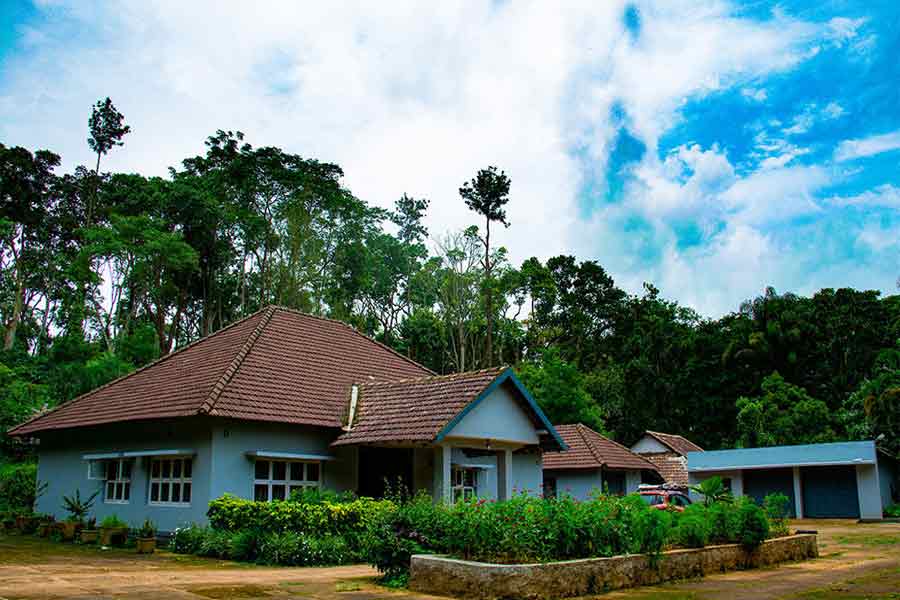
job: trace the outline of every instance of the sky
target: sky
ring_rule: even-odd
[[[404,193],[432,200],[427,222],[433,235],[480,222],[458,196],[458,188],[481,168],[495,164],[510,176],[509,228],[491,234],[508,248],[513,262],[565,253],[600,262],[626,290],[637,293],[650,281],[664,294],[711,318],[730,312],[771,285],[780,292],[810,294],[824,287],[853,287],[897,294],[900,206],[900,3],[895,0],[725,1],[410,2],[354,3],[175,1],[4,0],[0,5],[0,143],[61,153],[65,170],[93,161],[86,143],[88,115],[93,102],[109,95],[134,130],[104,161],[105,169],[163,175],[184,158],[204,152],[203,140],[218,129],[243,131],[252,145],[274,145],[302,156],[339,163],[345,172],[345,186],[370,203],[388,207]]]

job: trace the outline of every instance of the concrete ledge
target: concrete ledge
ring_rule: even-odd
[[[663,553],[655,565],[644,555],[629,555],[535,564],[508,565],[474,562],[433,555],[414,555],[411,560],[410,588],[417,592],[482,600],[537,600],[590,595],[616,589],[655,584],[666,581],[696,577],[711,573],[765,566],[818,557],[816,535],[803,534],[768,540],[751,552],[736,544],[712,546],[698,549],[679,549]]]

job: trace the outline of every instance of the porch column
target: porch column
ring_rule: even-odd
[[[440,497],[443,502],[448,505],[452,503],[451,470],[452,447],[448,445],[442,445],[438,448],[440,453],[441,459],[440,463],[441,473]]]
[[[796,518],[800,519],[803,518],[803,503],[800,467],[794,465],[793,470],[793,487],[795,503],[795,512]]]
[[[509,500],[512,496],[512,450],[506,449],[497,451],[497,469],[498,473],[497,488],[497,494],[498,500]]]

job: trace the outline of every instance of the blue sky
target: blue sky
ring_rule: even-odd
[[[900,224],[900,5],[894,1],[602,2],[568,3],[562,13],[549,3],[391,3],[374,12],[364,3],[316,7],[285,4],[261,13],[246,4],[156,2],[129,3],[9,0],[0,7],[0,143],[51,148],[63,155],[66,168],[90,161],[85,130],[90,104],[111,95],[135,131],[108,160],[107,167],[159,175],[183,157],[203,151],[202,139],[219,128],[242,129],[254,144],[273,144],[343,165],[350,189],[373,203],[387,205],[404,192],[432,198],[429,224],[434,235],[474,222],[455,193],[459,184],[488,163],[504,168],[512,177],[511,227],[500,233],[514,260],[568,253],[600,261],[625,288],[638,293],[644,281],[653,281],[664,293],[711,317],[726,313],[767,287],[808,294],[822,287],[852,286],[896,293]]]

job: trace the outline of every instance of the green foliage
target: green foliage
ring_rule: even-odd
[[[38,494],[38,488],[36,476],[37,472],[37,465],[33,463],[19,463],[15,464],[0,464],[0,512],[31,512]]]
[[[884,513],[884,517],[891,518],[900,518],[900,503],[894,503],[884,508],[883,515]]]
[[[95,491],[92,495],[82,501],[80,493],[80,489],[76,489],[74,494],[69,496],[63,496],[63,507],[69,515],[68,519],[77,522],[83,522],[88,513],[90,512],[100,491]]]
[[[738,542],[747,547],[756,547],[769,537],[770,533],[770,525],[765,511],[751,500],[744,498],[738,505],[738,514],[740,526]]]
[[[832,419],[828,406],[823,402],[810,397],[803,388],[789,383],[776,372],[763,379],[761,396],[753,398],[742,397],[737,400],[737,426],[740,444],[745,447],[758,447],[835,441],[835,435],[829,423]]]
[[[109,529],[120,528],[127,528],[128,524],[124,521],[114,514],[111,514],[102,519],[100,523],[100,527]]]
[[[702,505],[690,505],[682,513],[678,515],[673,533],[673,538],[676,544],[690,548],[700,548],[706,546],[710,539],[713,529],[708,508]]]
[[[562,359],[560,353],[556,348],[544,351],[537,360],[521,363],[516,371],[527,389],[531,392],[546,415],[554,423],[582,423],[599,432],[605,432],[602,410],[587,391],[587,380],[575,365]]]
[[[846,400],[840,414],[841,419],[851,437],[857,439],[871,439],[883,436],[879,442],[879,446],[896,457],[900,457],[900,403],[900,348],[891,348],[880,351],[876,359],[870,377],[852,394]]]
[[[791,513],[791,501],[789,497],[781,492],[770,494],[765,496],[763,500],[763,508],[770,522],[772,535],[777,537],[789,535],[788,519]]]
[[[707,507],[714,503],[725,502],[729,502],[733,500],[731,492],[725,488],[722,478],[718,476],[714,476],[704,480],[699,484],[691,487],[691,490],[702,496],[704,503]]]
[[[150,538],[155,537],[157,532],[157,528],[154,522],[147,518],[139,528],[138,527],[137,533],[138,537],[145,538]]]
[[[710,526],[710,539],[717,543],[735,543],[739,541],[743,522],[740,515],[740,502],[717,502],[707,506],[707,516]]]

